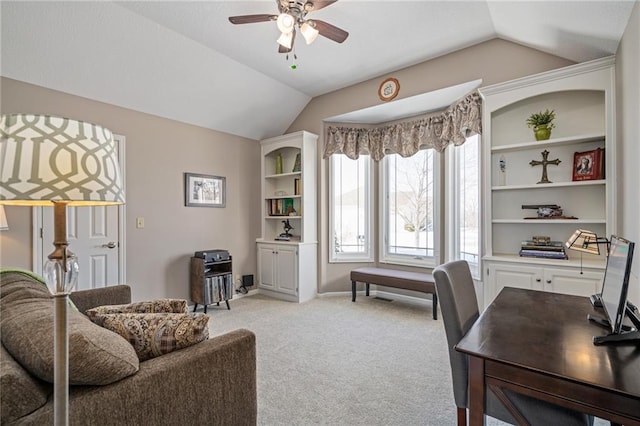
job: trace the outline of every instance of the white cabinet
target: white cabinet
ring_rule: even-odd
[[[486,306],[504,285],[573,294],[591,295],[601,283],[606,262],[605,250],[598,256],[567,250],[568,260],[554,259],[523,258],[518,255],[522,240],[531,240],[533,236],[548,236],[554,241],[566,241],[577,228],[588,229],[607,238],[616,232],[615,201],[615,142],[614,57],[609,57],[479,89],[483,99],[483,228],[482,263],[486,281],[484,302]],[[573,181],[574,153],[594,150],[604,148],[604,179]],[[556,117],[550,140],[537,141],[525,122],[530,114],[547,110],[555,110]],[[565,218],[537,219],[537,211],[521,208],[525,205],[556,204],[563,208]],[[531,164],[532,160],[541,161],[543,151],[548,151],[548,160],[560,160],[559,164],[546,165],[549,183],[541,183],[543,166]],[[500,163],[507,165],[501,172]],[[584,266],[580,275],[581,262]]]
[[[258,243],[258,262],[260,274],[259,279],[259,283],[260,287],[265,289],[283,292],[288,294],[295,295],[297,288],[297,260],[296,247],[288,245],[273,245]]]
[[[312,299],[316,296],[317,290],[316,278],[317,274],[317,251],[316,244],[294,244],[257,242],[259,280],[258,287],[261,294],[294,302],[304,302]]]
[[[534,265],[518,262],[511,263],[502,261],[498,262],[488,261],[486,266],[487,271],[484,306],[488,306],[499,292],[505,287],[513,287],[582,296],[588,296],[601,291],[603,274],[601,270],[588,268],[579,269],[572,267],[548,267],[544,265]]]
[[[317,143],[317,135],[302,131],[261,141],[262,165],[262,236],[257,240],[258,268],[258,286],[260,293],[290,301],[302,302],[315,297],[317,290],[317,218],[316,195],[317,179],[316,175]],[[290,237],[285,237],[285,221],[291,226]]]

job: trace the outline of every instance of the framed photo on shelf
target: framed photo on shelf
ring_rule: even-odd
[[[191,173],[184,173],[185,191],[185,206],[200,207],[226,207],[226,178],[224,177]]]
[[[572,181],[599,180],[605,178],[605,168],[604,166],[605,152],[603,148],[598,148],[593,150],[581,152],[574,152],[573,173]]]

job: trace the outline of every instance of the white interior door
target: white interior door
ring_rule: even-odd
[[[79,263],[79,275],[76,290],[83,290],[117,284],[126,282],[125,271],[124,206],[96,206],[94,207],[67,207],[67,232],[70,250],[77,255]],[[54,230],[53,223],[53,207],[35,208],[34,233],[36,242],[34,252],[34,264],[38,273],[42,274],[44,264],[47,260],[47,255],[53,251]],[[125,182],[124,169],[124,136],[113,135],[117,142],[123,187]]]

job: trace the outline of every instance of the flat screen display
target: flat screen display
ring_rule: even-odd
[[[609,321],[612,333],[620,334],[625,313],[629,280],[634,248],[634,243],[622,238],[612,235],[611,240],[610,250],[607,262],[601,297],[602,303]]]

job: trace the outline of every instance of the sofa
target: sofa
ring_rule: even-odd
[[[143,361],[129,354],[129,342],[120,336],[91,322],[83,313],[96,306],[126,304],[131,302],[131,289],[126,284],[71,293],[69,313],[70,355],[69,424],[74,425],[214,425],[218,424],[255,425],[257,420],[256,353],[255,335],[250,330],[240,329],[210,338],[194,345]],[[39,358],[37,352],[52,352],[46,344],[42,350],[33,350],[29,345],[53,341],[53,297],[42,297],[42,284],[33,274],[11,271],[0,271],[0,324],[2,328],[2,346],[0,350],[0,423],[4,425],[41,425],[53,423],[53,407],[52,362],[46,356]],[[92,352],[96,347],[118,361],[119,367],[111,369]]]

